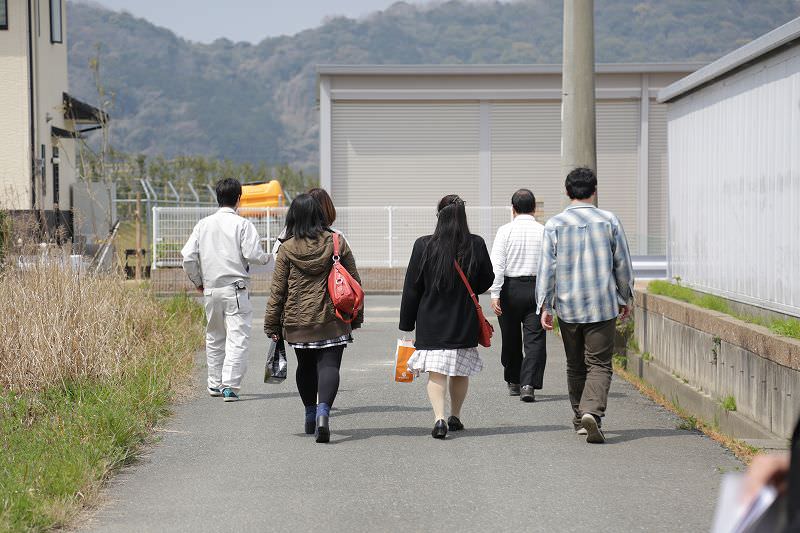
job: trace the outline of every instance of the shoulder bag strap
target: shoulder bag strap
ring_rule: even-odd
[[[334,247],[334,252],[333,261],[335,262],[339,262],[340,258],[340,253],[338,235],[335,231],[332,231],[332,236]]]
[[[472,300],[476,307],[480,305],[475,294],[465,274],[461,268],[457,261],[454,261],[455,267],[468,291]]]

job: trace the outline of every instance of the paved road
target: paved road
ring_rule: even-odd
[[[303,409],[291,378],[281,385],[261,384],[264,346],[260,317],[254,323],[255,345],[241,402],[227,403],[201,395],[180,406],[164,429],[162,442],[138,464],[119,474],[107,489],[105,505],[84,527],[89,532],[195,531],[523,531],[708,531],[721,472],[742,467],[729,452],[700,434],[676,429],[677,418],[641,396],[623,380],[614,380],[605,424],[608,443],[590,446],[572,432],[566,390],[563,348],[555,336],[548,340],[549,359],[544,388],[536,403],[528,405],[506,395],[497,347],[482,352],[488,368],[473,380],[462,418],[468,430],[439,442],[428,435],[434,419],[425,396],[424,380],[410,384],[395,384],[390,376],[400,298],[391,296],[371,296],[368,300],[368,324],[345,353],[341,390],[331,419],[332,443],[321,446],[303,433]],[[261,298],[254,308],[265,307]]]

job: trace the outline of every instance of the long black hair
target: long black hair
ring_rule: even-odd
[[[306,192],[295,197],[291,204],[286,217],[286,240],[293,237],[300,238],[316,239],[323,231],[330,231],[328,227],[327,221],[319,202]]]
[[[426,245],[422,258],[421,273],[427,268],[432,273],[431,286],[436,291],[445,290],[453,287],[458,277],[454,264],[456,260],[467,275],[473,273],[476,267],[474,258],[471,233],[468,226],[464,201],[457,195],[447,195],[438,203],[437,223],[434,233]]]

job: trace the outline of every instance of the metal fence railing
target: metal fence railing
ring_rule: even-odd
[[[389,206],[385,207],[337,207],[337,218],[334,227],[343,233],[354,252],[359,266],[372,267],[405,267],[408,263],[415,238],[432,233],[436,223],[435,207],[405,207]],[[180,267],[182,260],[180,251],[196,223],[202,218],[215,212],[217,207],[153,207],[152,212],[152,269]],[[490,249],[497,229],[512,219],[511,207],[466,207],[471,231],[482,236]],[[269,251],[284,226],[287,208],[249,208],[240,210],[240,214],[251,220],[259,232],[265,250]]]

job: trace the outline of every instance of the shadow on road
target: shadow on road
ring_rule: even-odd
[[[678,429],[643,429],[613,430],[605,431],[606,442],[610,444],[617,444],[636,440],[644,438],[657,438],[681,436],[696,436],[701,434],[696,432]]]
[[[280,393],[260,394],[255,393],[243,394],[240,395],[240,401],[266,400],[275,399],[279,399],[299,396],[297,392],[278,392]]]
[[[375,428],[368,428],[348,430],[339,430],[333,427],[331,433],[333,437],[330,444],[339,444],[377,437],[395,436],[404,437],[421,437],[430,438],[430,429],[426,427],[415,427]],[[553,431],[563,431],[570,428],[564,425],[544,425],[540,426],[507,426],[484,428],[469,428],[462,432],[449,432],[447,440],[454,440],[462,438],[479,437]],[[307,435],[298,433],[297,436],[307,438]]]
[[[409,412],[421,412],[430,411],[430,407],[419,407],[392,405],[368,405],[339,409],[334,407],[332,410],[337,416],[343,416],[355,414],[374,413]]]

